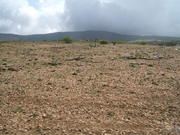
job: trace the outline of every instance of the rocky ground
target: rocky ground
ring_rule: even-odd
[[[94,43],[79,43],[67,44],[51,42],[37,43],[24,43],[13,42],[9,43],[0,43],[0,135],[176,135],[180,134],[180,47],[169,47],[134,45],[126,44],[114,45],[110,44],[106,45],[94,45]]]

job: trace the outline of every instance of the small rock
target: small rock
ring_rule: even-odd
[[[132,56],[127,56],[129,57],[125,57],[130,60],[137,59],[136,57]]]
[[[38,80],[37,78],[37,81],[41,81],[43,80],[39,78]]]
[[[152,64],[148,64],[149,67],[154,67],[154,65]]]
[[[75,72],[73,73],[71,74],[73,75],[77,75],[77,73]]]
[[[19,71],[16,69],[11,67],[6,70],[10,71]]]
[[[155,59],[160,60],[158,59],[163,59],[165,57],[161,56],[154,56]]]
[[[86,66],[88,64],[84,63],[79,63],[81,64],[77,64],[77,66]]]
[[[49,82],[47,85],[51,85],[53,84]]]
[[[51,62],[49,62],[48,65],[54,66],[61,65],[61,63]]]
[[[144,65],[146,63],[130,63],[129,65],[130,67],[134,67],[138,65]]]
[[[5,68],[1,68],[0,66],[0,73],[2,71],[6,71],[6,69]]]
[[[81,57],[69,57],[71,58],[66,58],[65,61],[72,61],[76,60],[77,61],[85,58]]]

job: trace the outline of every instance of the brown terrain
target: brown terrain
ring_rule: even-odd
[[[113,44],[104,45],[89,43],[77,43],[67,44],[52,42],[33,43],[29,42],[11,42],[0,44],[0,135],[180,135],[180,47],[169,47],[145,45],[133,45],[127,44],[111,45]]]

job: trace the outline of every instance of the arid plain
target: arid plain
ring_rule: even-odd
[[[144,45],[118,44],[115,45],[111,44],[103,45],[87,42],[83,42],[68,44],[53,42],[43,42],[39,43],[33,42],[2,42],[0,45],[0,135],[178,135],[180,132],[180,46],[171,47]]]

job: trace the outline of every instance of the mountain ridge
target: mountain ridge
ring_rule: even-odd
[[[93,40],[97,39],[112,40],[132,41],[133,40],[180,40],[180,38],[178,37],[159,36],[149,36],[131,35],[121,34],[113,32],[103,31],[92,31],[88,30],[90,31],[81,31],[59,32],[43,34],[40,34],[24,35],[0,33],[0,41],[47,41],[58,40],[63,37],[68,36],[72,38],[83,40]]]

